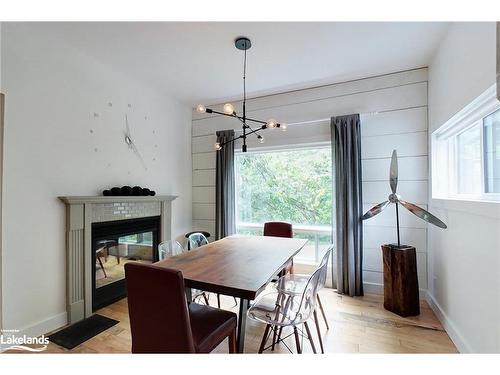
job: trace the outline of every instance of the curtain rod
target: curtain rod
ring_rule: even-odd
[[[317,119],[313,120],[308,120],[300,122],[290,123],[287,124],[289,125],[298,125],[314,123],[329,121],[331,120],[331,116],[330,118]],[[382,111],[378,112],[371,112],[361,113],[358,115],[363,116],[372,116],[376,115],[380,113],[386,112],[388,111]]]
[[[367,112],[363,113],[359,113],[360,116],[372,116],[384,113],[393,112],[404,110],[407,110],[425,107],[421,105],[422,106],[414,106],[402,108],[392,109],[383,110],[379,111]],[[287,123],[288,126],[293,125],[311,124],[329,121],[332,119],[330,118],[324,118],[322,119],[306,120],[306,121],[291,123]],[[235,130],[235,132],[240,132],[241,130],[237,129],[239,130]]]
[[[311,124],[329,121],[331,120],[331,116],[330,118],[317,119],[291,123],[287,123],[287,126],[302,125],[307,124]],[[372,116],[377,115],[381,113],[395,111],[393,110],[386,110],[382,111],[378,111],[362,113],[358,114],[361,116]],[[236,129],[235,132],[242,132],[242,130],[240,129]]]

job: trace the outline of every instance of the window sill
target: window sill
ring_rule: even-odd
[[[500,219],[500,201],[473,200],[472,198],[432,198],[429,203],[434,208],[455,211],[467,213],[476,215],[489,217],[495,219]]]

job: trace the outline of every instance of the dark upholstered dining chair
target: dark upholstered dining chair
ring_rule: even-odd
[[[193,303],[187,303],[183,276],[181,272],[177,270],[161,268],[157,266],[132,262],[125,264],[125,270],[128,298],[128,303],[132,341],[132,353],[209,353],[227,337],[229,338],[229,353],[236,353],[236,314],[231,312]]]
[[[266,236],[271,236],[278,237],[293,238],[293,235],[292,224],[284,222],[267,222],[264,224],[264,228],[263,235]]]
[[[287,238],[293,238],[293,231],[292,224],[284,222],[266,222],[264,225],[263,235],[266,236],[282,237]],[[288,262],[284,268],[278,275],[280,277],[288,273],[293,273],[293,259]]]

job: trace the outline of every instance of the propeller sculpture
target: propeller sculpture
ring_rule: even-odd
[[[390,169],[390,180],[389,180],[392,193],[388,196],[388,200],[377,205],[366,212],[361,218],[363,220],[369,219],[375,216],[384,210],[391,203],[395,204],[396,210],[397,233],[398,247],[401,247],[400,240],[399,215],[399,204],[418,217],[429,223],[444,229],[447,228],[446,224],[432,214],[416,205],[401,199],[400,195],[397,194],[398,174],[398,167],[397,154],[396,150],[393,150]]]

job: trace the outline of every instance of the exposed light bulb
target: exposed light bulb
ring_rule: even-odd
[[[270,119],[266,122],[266,126],[269,128],[275,128],[277,125],[277,121],[274,119]]]
[[[259,134],[257,138],[258,138],[259,143],[263,144],[265,141],[264,137],[260,135]]]
[[[280,128],[282,131],[286,131],[288,126],[287,123],[280,123]]]
[[[206,111],[206,107],[204,105],[200,104],[196,107],[197,112],[201,113],[205,113]]]
[[[234,113],[234,106],[230,103],[226,103],[225,105],[224,103],[223,109],[224,113],[229,114],[230,114],[230,115]]]
[[[222,147],[220,143],[218,141],[214,146],[215,150],[220,150]]]

